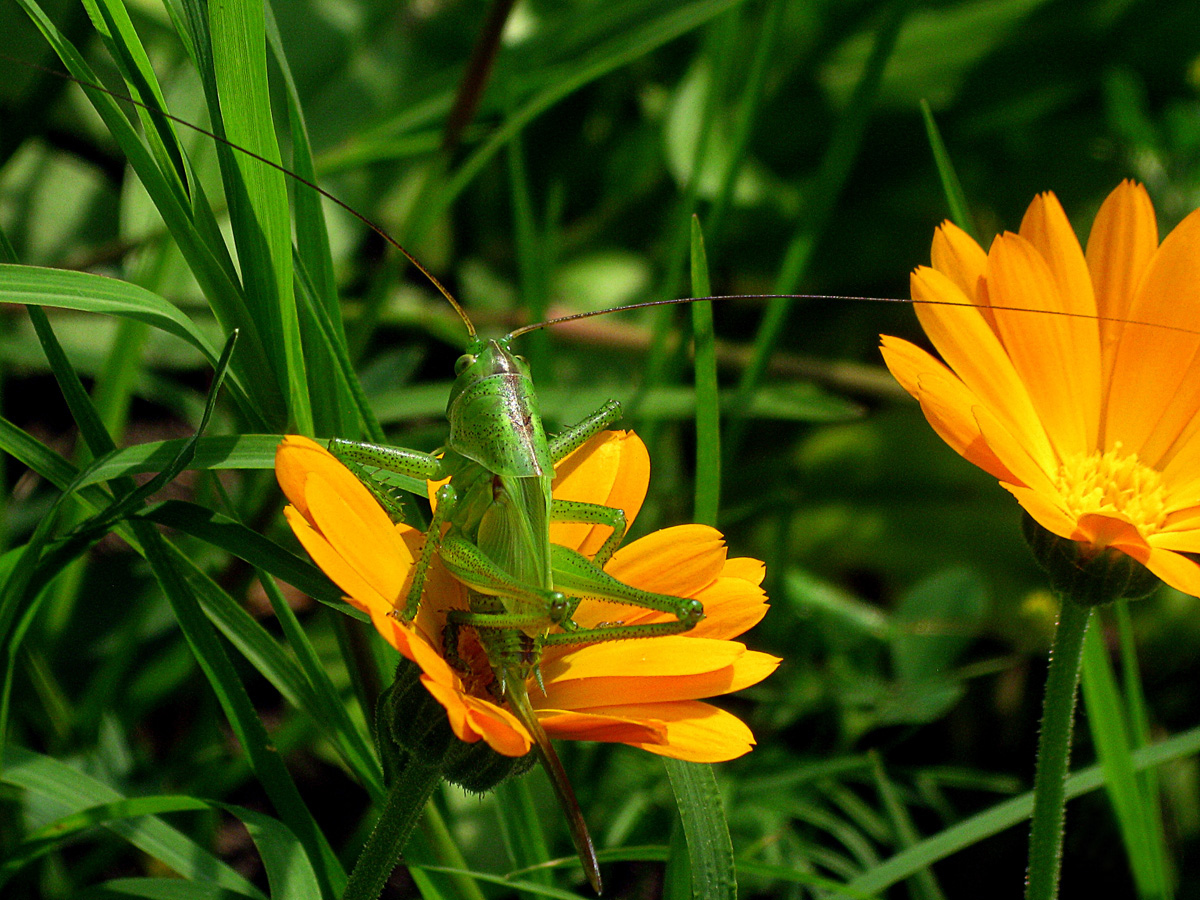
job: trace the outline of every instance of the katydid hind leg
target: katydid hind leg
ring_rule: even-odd
[[[524,681],[516,670],[506,671],[504,679],[506,698],[514,714],[530,734],[536,751],[548,776],[557,798],[566,816],[571,837],[589,883],[597,895],[601,894],[602,882],[594,846],[585,820],[572,786],[547,734],[542,727],[530,702]]]
[[[654,610],[674,615],[682,627],[678,631],[687,631],[704,618],[703,604],[696,599],[649,592],[624,583],[597,567],[592,561],[567,547],[552,545],[552,558],[554,582],[557,589],[572,597],[588,597],[631,606]],[[640,636],[629,633],[628,637]],[[671,625],[676,623],[660,623]]]
[[[490,596],[506,598],[511,601],[503,605],[511,612],[522,606],[538,614],[546,621],[551,621],[551,611],[563,607],[566,599],[557,590],[547,590],[524,582],[514,577],[498,565],[472,542],[452,529],[444,537],[440,546],[440,554],[443,565],[454,578],[472,590]]]
[[[577,501],[553,500],[551,507],[550,522],[592,524],[606,526],[610,529],[610,533],[592,559],[594,565],[602,568],[612,557],[625,535],[628,525],[627,517],[625,511],[619,508]]]

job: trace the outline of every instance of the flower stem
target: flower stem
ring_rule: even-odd
[[[377,900],[394,868],[429,798],[442,778],[440,769],[418,762],[410,756],[402,771],[398,773],[388,793],[383,810],[355,865],[343,896],[343,900]]]
[[[1061,610],[1052,648],[1045,690],[1034,783],[1034,799],[1029,848],[1029,859],[1025,900],[1053,900],[1057,897],[1061,864],[1065,807],[1065,782],[1068,770],[1078,686],[1080,678],[1083,642],[1091,616],[1091,608],[1074,602],[1069,596],[1061,595]]]

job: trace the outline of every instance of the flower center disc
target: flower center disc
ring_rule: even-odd
[[[1166,493],[1161,473],[1143,464],[1135,454],[1125,454],[1119,441],[1112,449],[1104,453],[1076,454],[1063,461],[1058,474],[1057,485],[1071,513],[1077,518],[1090,514],[1111,515],[1130,522],[1144,536],[1161,530],[1166,520]]]

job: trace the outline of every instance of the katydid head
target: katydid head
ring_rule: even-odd
[[[511,353],[508,348],[509,337],[496,340],[475,339],[455,365],[456,378],[451,390],[447,407],[450,430],[447,448],[482,465],[495,474],[525,478],[547,476],[553,472],[548,443],[543,430],[527,362],[523,357]]]
[[[524,357],[510,352],[508,348],[509,337],[497,339],[474,339],[463,354],[457,359],[454,369],[455,379],[448,401],[448,411],[453,409],[458,398],[473,385],[495,376],[513,376],[526,379],[530,377],[529,365]]]

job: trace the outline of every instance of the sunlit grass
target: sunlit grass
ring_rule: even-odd
[[[387,789],[369,723],[397,660],[286,533],[270,468],[279,434],[372,438],[429,451],[439,446],[462,325],[432,287],[353,218],[287,177],[176,124],[19,64],[17,57],[166,102],[172,113],[213,128],[203,89],[215,85],[227,135],[307,175],[402,240],[460,298],[480,330],[500,333],[544,315],[703,292],[788,290],[901,298],[941,219],[968,216],[980,240],[1015,226],[1033,193],[1052,188],[1082,223],[1121,177],[1143,179],[1167,229],[1198,205],[1193,29],[1170,27],[1190,6],[1142,2],[1081,17],[1061,3],[833,4],[719,1],[516,6],[476,111],[447,156],[437,152],[485,8],[369,2],[278,5],[248,64],[237,20],[182,19],[184,40],[161,9],[109,0],[43,15],[65,35],[52,53],[21,0],[0,10],[0,224],[4,262],[49,268],[0,268],[0,644],[3,648],[0,895],[68,899],[98,885],[143,896],[339,897]],[[611,895],[689,895],[689,849],[702,895],[729,896],[734,864],[741,896],[1013,897],[1021,890],[1038,695],[1053,623],[1011,505],[997,501],[994,481],[944,450],[882,368],[876,349],[879,332],[918,338],[916,319],[904,305],[819,301],[715,303],[713,340],[684,308],[599,318],[521,337],[551,432],[616,397],[650,448],[654,476],[636,534],[692,520],[719,524],[734,555],[766,559],[772,610],[748,643],[786,660],[773,678],[727,701],[759,741],[752,754],[692,779],[637,749],[585,743],[560,748],[596,840]],[[1165,897],[1194,883],[1197,601],[1166,589],[1139,604],[1102,611],[1085,652],[1087,723],[1075,749],[1065,873],[1070,895]],[[392,896],[473,897],[511,895],[488,879],[518,870],[523,895],[583,885],[549,787],[538,771],[480,799],[440,788],[407,851]],[[228,332],[240,335],[205,435],[187,458]],[[134,485],[187,468],[146,499]],[[728,822],[706,814],[719,790]]]

